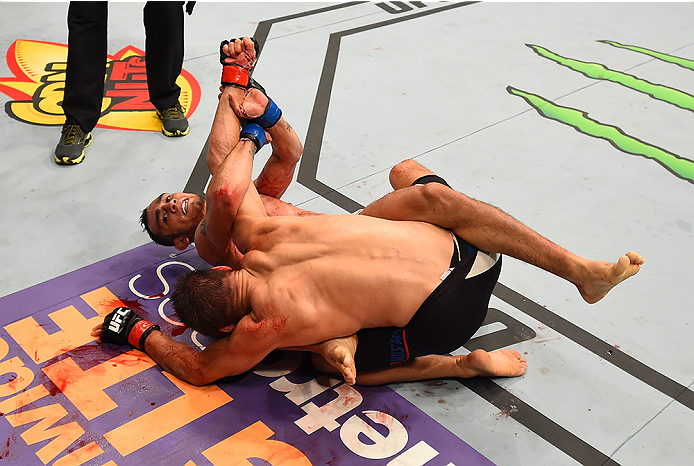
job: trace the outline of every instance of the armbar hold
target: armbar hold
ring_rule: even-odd
[[[256,148],[256,152],[260,150],[264,146],[266,142],[266,137],[264,129],[259,125],[255,123],[248,123],[243,126],[239,138],[241,139],[245,138],[251,140],[255,144]]]
[[[129,344],[144,352],[144,345],[147,338],[154,330],[160,330],[159,326],[144,320],[133,311],[126,307],[118,307],[105,317],[100,334],[101,341],[105,343],[125,344]]]

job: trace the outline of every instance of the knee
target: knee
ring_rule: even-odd
[[[401,208],[416,212],[443,213],[450,212],[453,204],[450,193],[452,190],[446,186],[436,183],[431,183],[424,185],[412,186],[404,188],[400,191],[400,196]]]
[[[389,176],[389,180],[392,187],[397,190],[411,185],[415,180],[427,174],[433,174],[430,171],[417,162],[411,159],[407,159],[395,165],[391,170]]]

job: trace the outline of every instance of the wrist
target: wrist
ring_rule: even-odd
[[[278,122],[282,115],[281,109],[276,105],[274,101],[268,97],[268,103],[266,107],[265,112],[261,116],[254,119],[253,122],[259,125],[263,128],[267,129],[271,128]]]
[[[147,338],[152,332],[156,330],[160,330],[159,326],[145,320],[140,320],[135,324],[131,330],[128,335],[128,343],[133,346],[141,350],[141,351],[145,351],[145,342]]]
[[[242,129],[239,137],[240,141],[246,140],[252,142],[255,147],[256,152],[260,150],[266,142],[266,137],[265,132],[263,128],[257,124],[253,123],[247,123]]]
[[[221,83],[222,86],[233,86],[243,88],[247,88],[249,83],[250,75],[249,71],[237,65],[231,64],[224,64],[222,72]]]

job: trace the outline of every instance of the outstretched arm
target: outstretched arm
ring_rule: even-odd
[[[252,72],[257,61],[258,51],[256,42],[252,39],[247,37],[239,40],[234,39],[222,41],[220,45],[220,61],[223,70],[220,89],[219,102],[210,134],[207,161],[208,168],[214,177],[217,173],[219,168],[236,145],[239,139],[240,121],[229,105],[229,95],[235,94],[237,99],[242,100]]]
[[[209,137],[209,146],[206,160],[209,171],[213,176],[217,174],[219,168],[238,142],[241,125],[239,119],[229,104],[229,94],[233,92],[242,93],[243,91],[237,88],[229,86],[225,88],[221,88],[222,93],[219,100]]]
[[[230,337],[226,337],[211,344],[201,352],[183,343],[178,342],[167,337],[160,332],[155,331],[145,340],[144,350],[162,369],[191,384],[198,386],[206,385],[222,378],[241,374],[251,369],[261,361],[266,355],[258,355],[252,358],[245,355],[234,354],[230,349]]]
[[[100,342],[133,346],[147,353],[161,368],[182,380],[197,386],[205,385],[225,377],[242,374],[257,365],[273,349],[271,342],[259,340],[238,342],[233,333],[227,337],[212,343],[202,353],[187,345],[168,338],[159,331],[159,327],[142,319],[130,309],[120,306],[106,316],[103,323],[93,328],[91,334]]]

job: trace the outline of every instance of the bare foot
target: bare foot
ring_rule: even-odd
[[[637,273],[645,261],[643,257],[633,251],[619,257],[618,263],[613,263],[594,261],[592,263],[592,270],[589,270],[589,276],[581,283],[577,284],[579,291],[586,302],[592,304],[600,300],[616,285]]]
[[[356,368],[354,360],[354,354],[356,350],[356,336],[339,338],[326,341],[319,345],[319,353],[331,366],[339,371],[348,385],[354,385],[356,382]]]
[[[468,378],[477,376],[490,377],[515,377],[524,374],[527,368],[527,361],[515,350],[505,349],[494,351],[489,353],[481,349],[477,349],[467,355],[458,356],[456,361],[461,373],[457,377]]]

